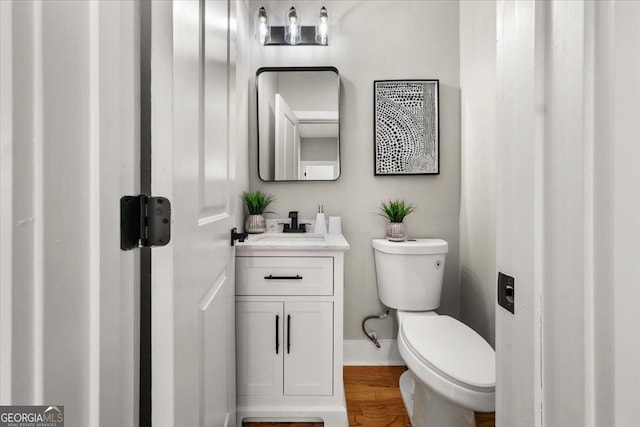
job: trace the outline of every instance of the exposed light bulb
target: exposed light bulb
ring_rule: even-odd
[[[320,10],[316,24],[316,33],[315,38],[317,43],[323,45],[327,45],[329,38],[329,21],[327,9],[323,6]]]
[[[269,43],[271,39],[270,32],[270,27],[268,23],[268,17],[266,9],[262,6],[258,11],[256,22],[255,34],[258,41],[263,45]]]
[[[300,29],[299,24],[299,17],[297,12],[295,8],[291,7],[287,13],[286,18],[287,25],[285,27],[285,40],[288,44],[293,45],[300,43],[301,39]]]

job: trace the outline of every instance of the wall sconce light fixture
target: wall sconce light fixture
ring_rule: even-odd
[[[329,37],[329,21],[327,9],[323,6],[318,14],[315,26],[302,26],[299,14],[295,8],[291,7],[285,15],[285,26],[270,26],[266,9],[262,6],[258,11],[255,24],[255,35],[257,40],[263,45],[299,45],[303,46],[316,45],[328,45]]]

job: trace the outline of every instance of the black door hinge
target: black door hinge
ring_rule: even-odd
[[[161,197],[150,197],[143,195],[137,196],[123,196],[120,201],[121,223],[121,250],[128,250],[141,247],[163,246],[169,243],[171,236],[171,203],[167,198]]]

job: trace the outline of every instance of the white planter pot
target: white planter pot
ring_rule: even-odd
[[[266,232],[266,223],[263,215],[250,215],[246,217],[244,229],[246,233],[254,234],[258,234]]]

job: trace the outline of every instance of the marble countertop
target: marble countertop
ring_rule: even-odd
[[[236,242],[236,254],[241,255],[249,252],[260,251],[332,251],[347,251],[350,247],[348,243],[342,234],[288,233],[270,233],[250,234],[248,238],[243,242]]]

